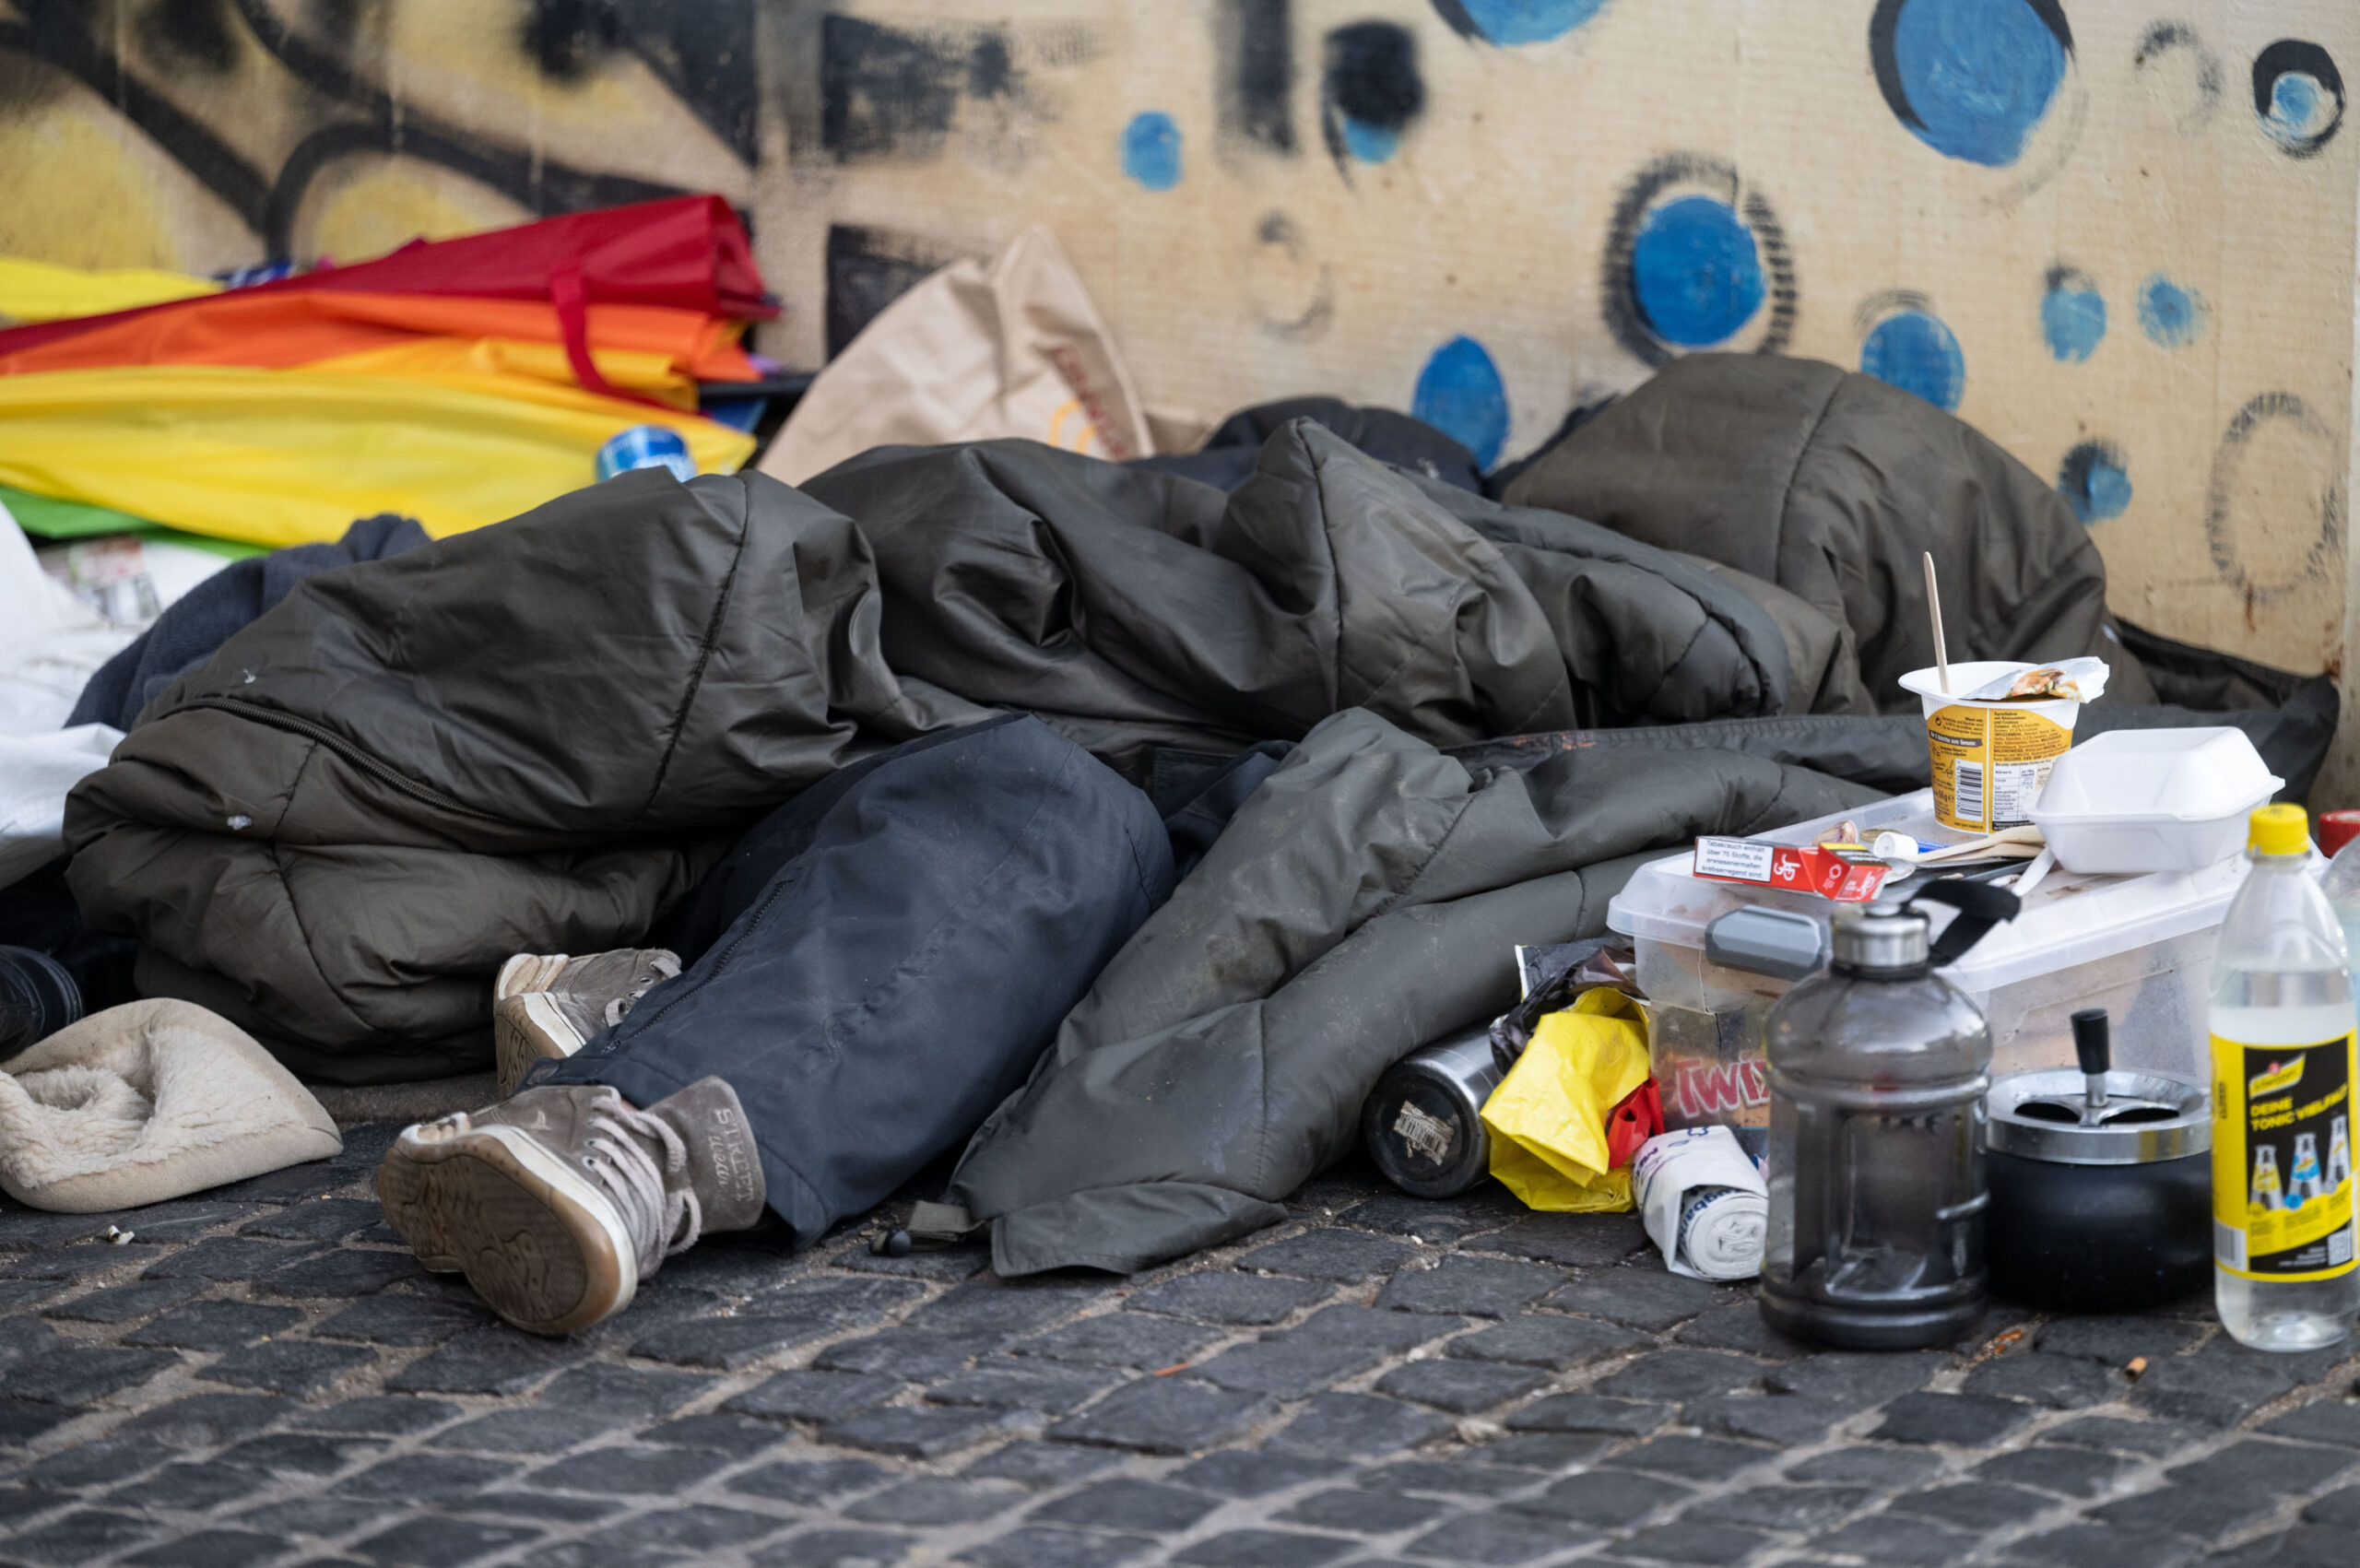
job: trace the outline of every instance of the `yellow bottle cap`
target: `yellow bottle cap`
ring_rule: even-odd
[[[2307,819],[2303,808],[2289,804],[2273,804],[2258,808],[2250,814],[2248,846],[2253,852],[2265,855],[2288,855],[2304,853],[2308,849]]]

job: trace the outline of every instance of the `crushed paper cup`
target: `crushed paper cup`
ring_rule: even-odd
[[[1927,728],[1937,819],[1945,827],[1963,831],[1984,833],[2028,823],[2054,761],[2070,748],[2081,703],[2070,698],[1993,700],[1957,695],[1998,684],[1999,690],[2024,672],[2047,667],[2017,661],[1974,661],[1950,666],[1951,694],[1943,692],[1939,670],[1930,666],[1900,677],[1900,685],[1920,697]]]

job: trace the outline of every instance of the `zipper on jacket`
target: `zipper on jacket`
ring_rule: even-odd
[[[211,697],[190,700],[180,711],[202,708],[217,709],[280,730],[302,736],[328,749],[355,768],[381,783],[436,808],[488,821],[502,820],[491,814],[468,806],[405,775],[325,726],[287,713],[232,697]]]

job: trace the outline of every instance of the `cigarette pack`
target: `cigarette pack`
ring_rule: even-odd
[[[1857,852],[1849,854],[1827,845],[1790,846],[1730,837],[1700,837],[1695,841],[1693,874],[1701,878],[1740,882],[1815,894],[1835,902],[1865,902],[1875,897],[1890,869],[1884,862]]]

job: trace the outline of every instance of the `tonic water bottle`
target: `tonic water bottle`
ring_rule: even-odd
[[[2239,1342],[2260,1350],[2297,1351],[2336,1344],[2351,1332],[2360,1300],[2348,1138],[2354,1103],[2354,1004],[2344,935],[2327,896],[2307,873],[2310,848],[2303,809],[2279,804],[2258,808],[2250,818],[2248,854],[2253,867],[2223,923],[2212,961],[2210,1020],[2214,1124],[2212,1148],[2216,1300],[2223,1325]]]

